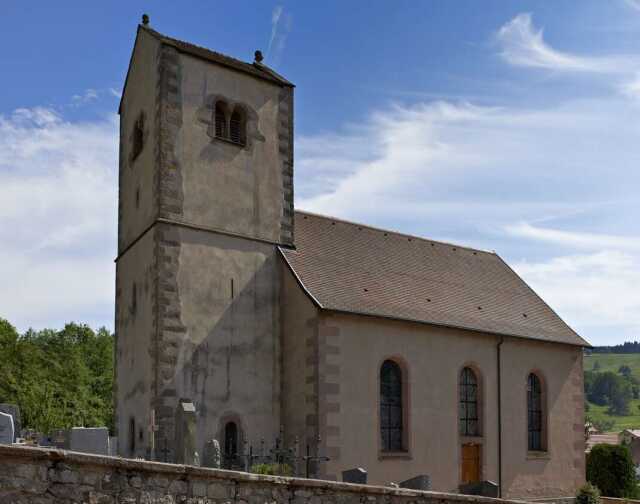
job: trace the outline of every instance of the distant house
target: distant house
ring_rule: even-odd
[[[619,434],[613,433],[607,434],[591,434],[588,438],[586,442],[586,453],[589,453],[593,447],[598,444],[603,444],[616,445],[621,444],[619,437]]]
[[[619,444],[624,444],[628,446],[631,452],[632,458],[635,465],[640,465],[640,429],[626,429],[621,432],[618,435]]]

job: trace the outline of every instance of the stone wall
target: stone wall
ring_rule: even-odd
[[[384,487],[366,486],[315,480],[264,476],[236,472],[84,454],[57,450],[5,445],[0,445],[0,502],[7,504],[83,503],[96,504],[136,503],[261,504],[287,503],[292,504],[472,504],[489,504],[519,502],[432,492],[424,492]]]

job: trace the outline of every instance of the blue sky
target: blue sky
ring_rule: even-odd
[[[4,2],[0,7],[3,89],[0,95],[0,241],[0,313],[22,329],[60,326],[69,319],[113,328],[114,270],[117,192],[117,106],[140,14],[147,12],[156,30],[247,60],[260,48],[269,64],[296,84],[296,207],[424,236],[497,251],[584,337],[594,344],[612,344],[640,337],[640,197],[640,0],[570,1],[293,2]]]

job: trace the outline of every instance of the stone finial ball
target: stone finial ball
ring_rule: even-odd
[[[143,14],[142,17],[142,24],[146,26],[149,24],[149,16],[147,14]]]
[[[264,60],[262,52],[260,50],[256,50],[254,54],[255,58],[256,63],[260,63]]]

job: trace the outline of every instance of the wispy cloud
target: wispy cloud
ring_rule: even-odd
[[[625,4],[631,8],[637,11],[640,11],[640,0],[624,0]]]
[[[69,320],[81,320],[94,324],[111,323],[114,289],[113,284],[116,228],[117,182],[117,117],[113,115],[91,122],[69,122],[62,113],[49,108],[20,108],[7,115],[0,115],[0,243],[0,275],[3,279],[3,287],[0,291],[0,316],[8,318],[20,328],[60,325]]]
[[[271,19],[271,33],[268,45],[266,57],[269,64],[276,67],[285,48],[287,38],[292,26],[293,18],[291,14],[284,11],[283,6],[279,5],[273,9]]]
[[[296,146],[296,205],[300,208],[486,249],[495,249],[510,262],[518,264],[518,271],[585,337],[597,344],[604,325],[616,326],[616,335],[630,335],[637,326],[613,312],[626,313],[636,305],[623,296],[611,294],[606,314],[594,325],[592,304],[597,296],[587,299],[582,295],[587,277],[607,293],[622,292],[633,297],[626,274],[635,267],[640,271],[640,239],[635,235],[617,235],[607,231],[610,223],[619,223],[640,212],[635,188],[640,186],[640,174],[634,169],[640,156],[639,127],[633,126],[636,112],[621,96],[613,95],[604,99],[575,100],[545,109],[476,106],[468,103],[436,102],[392,106],[373,112],[365,122],[327,134],[299,137]],[[556,222],[570,220],[569,232],[553,227]],[[553,272],[561,267],[567,269],[561,285]],[[605,269],[606,257],[616,258],[617,266]],[[590,232],[575,232],[575,225]],[[569,270],[571,262],[578,270]]]
[[[508,63],[518,66],[542,68],[560,71],[604,73],[628,73],[630,63],[637,62],[637,58],[621,55],[615,55],[604,57],[578,55],[554,49],[544,41],[543,29],[536,29],[533,25],[531,13],[521,13],[501,27],[497,33],[497,38],[502,47],[501,55]]]
[[[591,250],[612,249],[636,252],[640,253],[640,236],[622,236],[603,233],[594,233],[567,231],[540,227],[524,222],[507,226],[506,231],[510,234],[517,237],[532,239],[578,249],[587,249]]]

